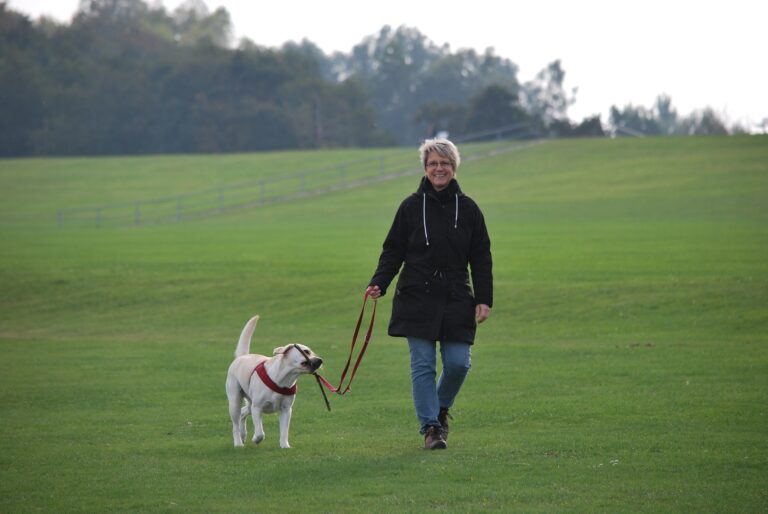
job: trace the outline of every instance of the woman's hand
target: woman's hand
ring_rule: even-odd
[[[488,305],[484,304],[477,304],[476,307],[476,320],[478,324],[483,322],[488,319],[490,315],[491,309]]]
[[[381,291],[379,287],[380,286],[374,285],[368,287],[367,292],[370,297],[375,300],[381,296]]]

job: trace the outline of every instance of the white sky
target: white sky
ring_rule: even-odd
[[[577,102],[568,111],[574,121],[598,113],[606,123],[610,106],[641,105],[650,108],[659,94],[669,94],[680,116],[709,105],[729,123],[738,122],[750,129],[768,117],[768,67],[765,55],[768,48],[768,0],[697,1],[653,0],[548,0],[535,1],[485,0],[440,1],[390,0],[375,2],[360,0],[204,0],[211,11],[224,6],[230,14],[237,39],[247,37],[259,45],[276,47],[287,41],[311,40],[328,54],[336,50],[347,53],[366,36],[377,33],[383,25],[414,27],[437,44],[449,43],[452,52],[460,48],[473,48],[480,51],[492,46],[497,54],[510,59],[520,67],[518,78],[524,83],[553,60],[560,59],[566,73],[565,88],[578,87]],[[60,21],[69,21],[80,0],[8,0],[9,7],[35,18],[44,13]],[[181,4],[181,0],[165,0],[161,2],[169,11]]]

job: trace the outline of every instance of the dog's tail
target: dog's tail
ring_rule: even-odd
[[[249,353],[251,338],[260,317],[256,314],[247,322],[242,331],[239,340],[235,353],[236,358]]]

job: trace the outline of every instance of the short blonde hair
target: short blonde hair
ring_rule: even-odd
[[[451,162],[454,172],[458,169],[460,162],[460,155],[458,149],[450,140],[442,138],[438,138],[434,139],[428,139],[423,142],[419,148],[420,157],[423,169],[426,169],[427,161],[430,153],[435,152],[442,157],[446,158]]]

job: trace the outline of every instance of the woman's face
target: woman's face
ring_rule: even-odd
[[[426,176],[436,191],[440,191],[446,188],[455,175],[455,171],[449,159],[441,156],[435,151],[433,151],[428,154],[425,170]]]

